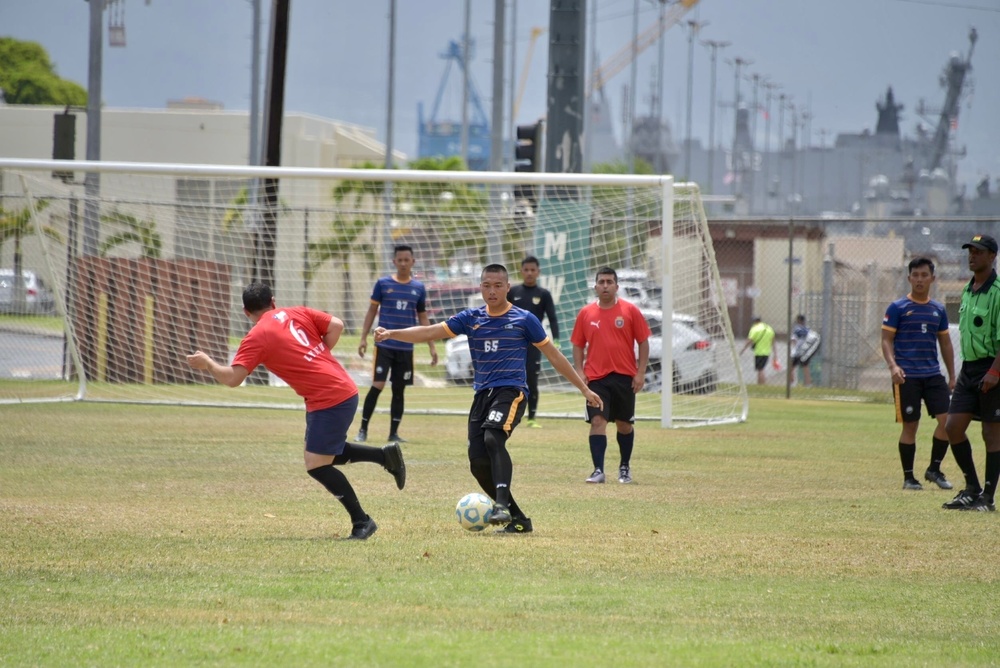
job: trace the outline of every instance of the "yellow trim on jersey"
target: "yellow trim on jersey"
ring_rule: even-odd
[[[509,434],[513,428],[512,423],[517,413],[518,407],[525,397],[524,392],[519,392],[518,398],[513,401],[509,412],[507,418],[502,427],[505,433]]]
[[[539,348],[552,340],[547,335],[546,337],[543,341],[536,343],[531,344],[533,345],[537,348]]]
[[[498,317],[503,315],[507,313],[514,305],[509,302],[508,301],[505,309],[498,313],[491,312],[487,304],[486,311],[488,316],[493,317]]]

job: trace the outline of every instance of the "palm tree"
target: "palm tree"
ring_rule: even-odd
[[[18,211],[7,211],[0,205],[0,249],[8,240],[13,240],[14,244],[13,259],[13,270],[15,279],[19,279],[22,275],[23,269],[23,261],[21,245],[22,238],[30,236],[40,229],[43,234],[58,243],[62,243],[63,237],[56,229],[48,225],[42,225],[38,228],[32,223],[34,216],[46,208],[49,204],[48,200],[40,199],[35,201],[34,207],[27,206]],[[24,284],[22,280],[15,280],[14,285],[13,305],[16,312],[22,312],[25,306]]]
[[[156,231],[156,221],[139,219],[129,214],[114,210],[110,214],[102,216],[102,220],[107,223],[121,226],[125,229],[109,236],[102,241],[99,247],[99,252],[102,257],[106,257],[111,250],[128,243],[137,243],[141,250],[141,257],[149,259],[159,259],[161,255],[162,241],[160,234]]]

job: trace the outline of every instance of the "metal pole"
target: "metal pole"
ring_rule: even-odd
[[[389,7],[389,41],[388,66],[386,135],[384,165],[387,170],[393,168],[394,116],[395,53],[396,47],[396,0],[390,0]],[[393,183],[387,180],[384,191],[383,251],[387,269],[392,270],[393,245],[391,225],[391,220],[393,208]]]
[[[86,156],[88,161],[99,161],[101,157],[101,113],[102,81],[102,24],[104,0],[90,0],[89,23],[88,93],[87,108],[87,139]],[[100,229],[100,174],[96,172],[87,172],[84,179],[85,187],[83,249],[83,256],[96,256],[98,252]]]
[[[635,102],[637,82],[638,42],[638,28],[639,0],[634,0],[633,19],[633,38],[631,48],[630,83],[628,99],[627,118],[628,133],[624,139],[626,143],[626,161],[627,171],[630,175],[635,173],[634,154],[632,143],[632,138],[634,134],[635,120]]]
[[[791,326],[792,314],[793,267],[794,261],[794,218],[790,215],[788,223],[788,250],[787,261],[788,265],[787,276],[786,305],[786,340],[787,340],[785,360],[786,364],[786,399],[791,397],[792,370],[791,359],[790,335],[792,331],[792,324]]]
[[[715,140],[715,123],[717,80],[717,58],[719,49],[727,47],[730,43],[728,41],[706,40],[701,43],[708,46],[711,52],[711,80],[710,103],[709,130],[708,174],[706,191],[714,194],[714,157],[716,149]]]
[[[464,10],[464,30],[462,46],[463,73],[461,127],[460,141],[461,145],[461,157],[468,167],[469,151],[469,122],[468,113],[470,78],[470,66],[469,62],[470,48],[470,19],[471,11],[470,0],[466,0]]]
[[[760,78],[759,74],[755,73],[751,75],[753,83],[753,90],[752,105],[750,110],[750,159],[747,172],[748,212],[753,213],[755,198],[754,199],[755,187],[754,169],[755,163],[754,156],[757,139],[756,131],[757,127],[758,103],[758,90]]]
[[[490,166],[491,171],[501,171],[503,160],[503,133],[499,130],[503,125],[504,112],[503,107],[505,6],[505,0],[494,0],[494,29],[492,105],[491,127],[498,130],[491,133],[491,143]],[[502,251],[502,212],[503,206],[502,194],[506,187],[494,184],[491,188],[491,222],[487,236],[487,249],[489,262],[503,262]]]
[[[826,387],[832,387],[832,362],[831,347],[833,342],[831,338],[832,318],[834,259],[835,247],[833,243],[829,243],[823,261],[823,289],[821,335],[821,342],[823,352],[821,357],[822,367],[822,373],[821,384]]]
[[[584,125],[584,136],[582,149],[583,153],[583,171],[590,171],[592,164],[592,155],[593,139],[595,135],[594,118],[594,103],[593,96],[595,91],[589,86],[584,85],[588,95],[584,101],[585,108]],[[590,14],[589,25],[591,50],[589,70],[586,70],[586,81],[594,81],[594,74],[598,66],[596,46],[596,16],[598,0],[590,0]]]
[[[259,165],[260,151],[259,145],[260,141],[260,46],[261,20],[261,0],[252,0],[253,4],[252,48],[251,69],[251,96],[248,164],[254,166]]]
[[[666,147],[663,138],[663,100],[664,90],[663,79],[665,67],[665,32],[664,27],[666,0],[660,0],[660,5],[658,21],[659,25],[658,52],[656,81],[653,116],[657,125],[656,132],[656,163],[654,167],[657,174],[665,174],[668,169],[666,162]]]
[[[692,125],[693,91],[693,73],[694,39],[700,29],[708,25],[709,21],[688,20],[687,24],[689,29],[688,40],[688,63],[686,125],[685,156],[684,179],[687,181],[691,179]]]
[[[517,72],[516,51],[517,27],[517,0],[510,0],[511,11],[510,32],[509,101],[508,145],[511,151],[504,151],[504,162],[513,172],[513,146],[516,142],[516,120],[515,116],[516,92],[516,79],[515,72]]]

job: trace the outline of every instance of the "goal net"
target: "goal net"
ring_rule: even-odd
[[[637,400],[637,417],[675,426],[741,421],[749,405],[698,187],[674,183],[670,177],[381,170],[313,169],[4,160],[0,160],[0,402],[79,400],[302,408],[301,399],[277,378],[260,369],[238,390],[218,386],[206,373],[188,369],[184,355],[200,348],[222,362],[230,359],[250,324],[242,312],[241,293],[250,280],[271,282],[279,305],[303,304],[336,314],[347,327],[334,353],[363,391],[371,382],[372,338],[365,358],[359,356],[360,331],[376,278],[392,272],[392,247],[405,244],[414,248],[416,278],[426,286],[428,315],[433,323],[481,302],[478,286],[482,267],[495,261],[507,265],[512,285],[519,283],[521,259],[535,255],[541,264],[540,282],[555,298],[560,349],[572,360],[570,337],[578,310],[594,298],[595,271],[607,265],[619,273],[619,297],[640,305],[653,329],[645,390]],[[459,338],[436,343],[440,363],[432,365],[428,345],[415,345],[416,380],[406,395],[406,412],[466,413],[471,400],[469,347]],[[543,360],[538,417],[582,417],[584,408],[580,394]]]

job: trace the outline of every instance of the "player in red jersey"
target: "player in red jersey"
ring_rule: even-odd
[[[598,301],[584,306],[578,314],[571,338],[575,368],[579,374],[587,379],[589,388],[603,399],[603,408],[587,407],[587,421],[591,424],[589,440],[594,469],[586,483],[605,483],[604,461],[607,444],[607,427],[609,420],[615,422],[620,453],[619,482],[625,484],[632,483],[630,463],[634,442],[635,395],[643,389],[649,354],[650,328],[638,307],[617,297],[618,288],[617,273],[611,267],[602,267],[596,274],[595,287]],[[638,362],[635,354],[638,347]]]
[[[378,448],[347,443],[347,433],[358,407],[358,389],[353,380],[331,353],[345,326],[339,318],[304,306],[277,308],[269,285],[254,281],[243,292],[244,313],[254,324],[240,345],[231,365],[220,364],[200,350],[186,357],[191,368],[208,371],[218,382],[231,387],[238,387],[258,365],[262,365],[283,380],[306,401],[306,424],[304,460],[307,472],[341,502],[350,515],[353,526],[350,539],[365,540],[377,530],[377,524],[363,509],[349,480],[336,466],[354,462],[372,462],[383,466],[394,477],[399,490],[405,485],[405,466],[399,444],[394,443]]]

